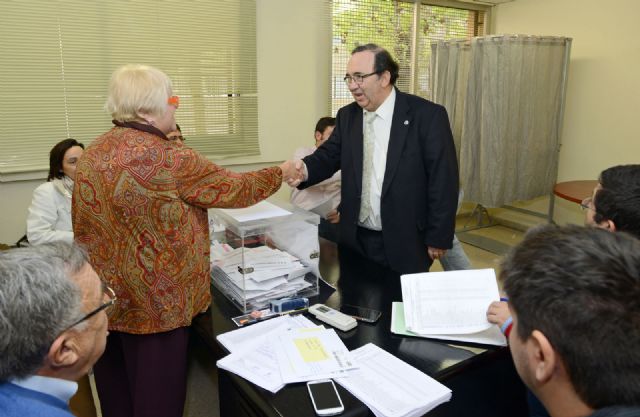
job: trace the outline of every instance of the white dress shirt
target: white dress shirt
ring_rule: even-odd
[[[33,375],[22,379],[16,379],[10,380],[10,382],[23,388],[43,393],[59,399],[68,405],[70,399],[77,392],[78,384],[72,381],[56,378]]]
[[[341,182],[341,171],[337,171],[333,176],[315,185],[309,187],[303,190],[293,188],[291,193],[290,202],[296,206],[306,210],[315,212],[325,219],[328,211],[336,209],[340,202]],[[298,160],[312,154],[316,149],[316,147],[303,147],[296,150],[294,154],[294,160]]]
[[[382,230],[381,207],[380,207],[383,182],[386,169],[386,163],[388,146],[390,138],[390,133],[395,104],[396,93],[394,87],[391,92],[385,100],[378,108],[375,112],[376,114],[373,124],[375,135],[373,162],[373,176],[370,183],[370,197],[371,213],[360,226],[379,231]],[[363,116],[363,131],[365,129]],[[363,109],[363,114],[367,111]]]

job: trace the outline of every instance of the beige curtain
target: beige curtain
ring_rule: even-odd
[[[487,207],[498,207],[519,200],[527,200],[549,194],[556,180],[567,66],[571,42],[569,38],[505,35],[474,38],[470,41],[445,41],[432,44],[432,82],[433,100],[447,107],[459,156],[461,185],[465,190],[466,200],[477,202]]]

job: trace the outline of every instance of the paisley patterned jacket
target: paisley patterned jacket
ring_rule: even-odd
[[[279,189],[283,174],[278,166],[257,171],[238,174],[219,167],[179,141],[170,141],[156,128],[135,123],[113,123],[117,126],[98,138],[87,148],[78,164],[72,206],[72,221],[76,241],[88,249],[91,264],[103,281],[115,290],[118,300],[109,315],[109,329],[134,334],[143,334],[163,332],[190,325],[193,316],[207,309],[210,303],[210,271],[207,208],[215,207],[230,208],[246,207],[267,198]]]

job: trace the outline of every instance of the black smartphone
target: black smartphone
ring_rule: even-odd
[[[375,323],[381,316],[381,311],[376,310],[357,306],[349,305],[342,305],[339,311],[354,318],[359,321],[371,323]]]

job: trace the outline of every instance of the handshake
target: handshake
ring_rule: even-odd
[[[306,180],[306,171],[304,163],[300,160],[293,160],[289,161],[286,161],[279,165],[282,171],[283,178],[283,182],[285,182],[291,187],[296,187],[302,182]]]

